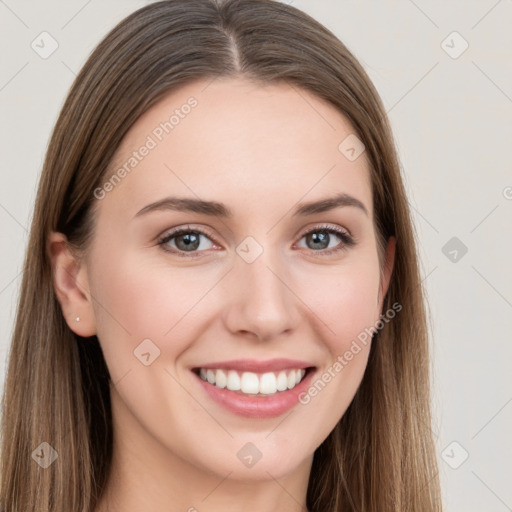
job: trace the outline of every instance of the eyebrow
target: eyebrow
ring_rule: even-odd
[[[212,216],[224,218],[234,218],[233,212],[224,203],[193,198],[174,197],[170,196],[149,204],[136,213],[134,217],[138,217],[154,211],[162,211],[169,210],[183,212],[192,212]],[[369,217],[369,214],[367,209],[361,201],[354,197],[345,193],[341,193],[332,197],[304,203],[299,203],[293,212],[293,216],[306,216],[329,211],[341,207],[355,207],[361,210]]]

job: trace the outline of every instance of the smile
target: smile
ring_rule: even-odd
[[[301,382],[307,370],[301,368],[284,370],[279,372],[253,373],[255,372],[240,372],[233,370],[199,368],[199,375],[201,379],[221,389],[225,388],[231,391],[237,391],[243,394],[254,395],[270,395],[292,389]]]
[[[212,363],[191,368],[196,381],[207,399],[211,400],[227,412],[243,417],[255,419],[275,418],[287,412],[299,403],[299,397],[310,385],[316,373],[318,368],[304,361],[285,359],[277,359],[269,361],[240,360]]]

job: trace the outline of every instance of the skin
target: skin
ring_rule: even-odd
[[[297,404],[291,411],[271,419],[245,419],[224,409],[208,397],[189,368],[214,361],[243,358],[263,360],[282,357],[311,361],[320,375],[348,350],[358,334],[378,322],[394,262],[394,239],[389,240],[382,275],[378,258],[368,163],[365,153],[351,162],[337,149],[341,141],[354,131],[347,119],[331,105],[305,91],[283,84],[260,86],[243,79],[217,79],[212,82],[195,82],[171,93],[143,115],[131,129],[116,152],[111,172],[121,166],[162,121],[194,95],[199,104],[112,190],[96,203],[96,225],[92,243],[80,262],[73,257],[62,234],[53,232],[49,239],[56,291],[69,327],[80,336],[98,336],[112,379],[111,392],[115,438],[113,469],[106,492],[97,510],[138,511],[305,511],[306,492],[314,451],[326,438],[347,409],[363,377],[371,344],[367,344],[308,405]],[[234,219],[223,219],[199,213],[160,211],[134,217],[144,206],[170,195],[221,201],[234,211]],[[158,239],[176,227],[208,230],[213,237],[203,236],[195,257],[181,257],[158,246]],[[351,205],[300,218],[290,215],[298,203],[327,198],[340,191],[352,195],[364,204],[370,215]],[[327,248],[344,246],[336,234],[323,246],[317,246],[303,233],[324,224],[345,229],[357,240],[355,245],[322,257]],[[133,355],[138,344],[149,337],[161,354],[147,367]],[[264,250],[251,264],[244,260],[235,250],[250,235]],[[250,441],[263,455],[250,469],[237,458],[237,452]],[[187,254],[177,238],[167,243],[167,248]]]

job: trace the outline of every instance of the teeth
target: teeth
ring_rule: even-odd
[[[231,369],[228,373],[227,384],[227,389],[234,391],[240,390],[241,389],[241,385],[240,378],[237,372],[232,370]]]
[[[259,392],[263,394],[272,394],[276,393],[277,389],[277,381],[276,377],[274,373],[266,373],[261,376],[259,383]]]
[[[241,379],[241,392],[248,394],[258,394],[259,390],[259,381],[258,377],[255,373],[249,372],[243,372]]]
[[[296,384],[296,377],[295,372],[293,369],[288,375],[287,381],[287,385],[288,389],[292,389]]]
[[[269,395],[274,394],[279,391],[284,391],[288,389],[292,389],[301,381],[305,374],[305,369],[298,369],[284,370],[277,373],[269,372],[262,374],[257,374],[253,372],[243,372],[240,377],[238,372],[233,370],[211,369],[206,370],[201,367],[199,374],[201,379],[220,388],[226,388],[232,391],[240,391],[245,394],[259,394]]]
[[[287,377],[286,372],[282,371],[278,374],[277,381],[277,390],[279,391],[283,391],[287,389]]]
[[[225,388],[227,385],[227,377],[226,373],[222,370],[218,369],[215,374],[215,383],[217,387],[221,388]]]

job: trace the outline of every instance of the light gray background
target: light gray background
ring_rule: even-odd
[[[292,0],[291,4],[305,11],[331,29],[361,61],[382,96],[394,130],[420,241],[423,277],[430,300],[432,335],[435,432],[446,511],[512,512],[512,371],[512,164],[512,0],[447,1],[407,0],[370,1]],[[0,70],[1,169],[0,176],[0,376],[3,381],[35,191],[50,131],[76,72],[103,35],[125,16],[149,2],[130,0],[70,0],[66,2],[0,0],[0,32],[2,63]],[[44,60],[30,46],[43,30],[49,32],[59,45],[53,54]],[[442,248],[454,236],[469,249],[465,255],[449,246],[443,254]]]

